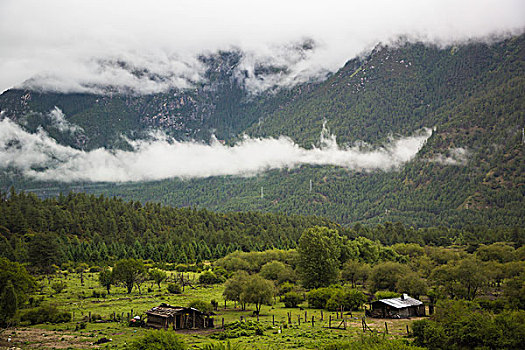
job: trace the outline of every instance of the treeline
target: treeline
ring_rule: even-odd
[[[248,212],[242,213],[214,213],[204,209],[174,208],[153,203],[127,202],[117,198],[96,197],[82,193],[73,193],[43,200],[30,193],[17,193],[12,191],[0,194],[0,256],[22,262],[40,259],[32,262],[36,265],[72,261],[101,262],[126,258],[149,259],[160,261],[185,263],[218,258],[236,250],[255,251],[273,248],[293,248],[304,229],[315,225],[338,226],[325,219],[314,217],[291,216]]]
[[[473,251],[480,245],[501,241],[512,242],[517,248],[525,242],[525,230],[521,228],[503,228],[470,227],[464,230],[440,227],[416,229],[399,223],[387,222],[373,226],[357,224],[345,228],[320,217],[292,216],[251,212],[214,213],[205,209],[174,208],[154,203],[126,202],[121,199],[75,193],[60,195],[56,198],[40,199],[32,193],[17,193],[13,189],[8,193],[0,193],[0,255],[13,261],[31,262],[36,266],[48,266],[66,261],[99,263],[127,258],[148,259],[158,262],[181,263],[191,263],[217,259],[235,251],[260,251],[273,248],[284,249],[295,248],[300,236],[305,229],[314,226],[324,226],[338,229],[341,235],[352,240],[362,237],[388,245],[399,243],[416,243],[422,245],[449,246],[454,244],[470,246]]]

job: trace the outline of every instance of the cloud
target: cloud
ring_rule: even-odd
[[[0,91],[25,82],[25,86],[55,91],[104,92],[108,87],[141,93],[162,92],[172,87],[188,87],[203,78],[203,66],[197,57],[201,54],[236,48],[245,53],[239,66],[248,72],[245,82],[255,92],[274,85],[289,85],[309,79],[322,77],[328,71],[335,71],[347,61],[380,42],[388,42],[403,34],[410,39],[443,45],[513,33],[522,33],[525,26],[525,3],[521,0],[372,0],[368,1],[326,0],[321,2],[264,0],[243,1],[239,0],[164,0],[150,1],[116,0],[112,1],[92,0],[2,0],[0,7]],[[261,64],[281,68],[277,74],[261,76],[253,74]],[[305,39],[314,44],[311,50],[301,47]]]
[[[171,139],[160,133],[156,134],[149,140],[129,141],[134,151],[98,149],[87,152],[59,144],[42,129],[32,135],[6,117],[0,123],[0,168],[8,169],[13,168],[36,180],[72,182],[77,181],[108,182],[120,182],[158,180],[176,177],[183,178],[198,178],[228,175],[249,176],[272,169],[284,169],[297,167],[303,165],[333,165],[355,170],[371,171],[376,170],[391,170],[397,168],[414,157],[431,134],[431,130],[426,129],[414,136],[394,139],[388,144],[378,148],[363,145],[345,148],[338,146],[334,137],[323,133],[320,147],[309,149],[302,148],[286,137],[259,139],[246,137],[243,141],[233,146],[226,146],[217,141],[207,144],[192,142],[181,142]]]
[[[429,161],[445,165],[462,165],[466,164],[468,160],[469,152],[467,149],[460,147],[456,148],[453,148],[447,151],[446,155],[439,154],[430,159]]]
[[[60,132],[65,133],[73,134],[80,133],[84,132],[83,128],[77,125],[70,122],[66,119],[64,114],[61,109],[55,106],[54,109],[49,112],[47,116],[49,117],[50,121],[50,126],[57,128]]]

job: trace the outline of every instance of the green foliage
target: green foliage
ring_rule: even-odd
[[[167,279],[167,275],[166,272],[163,271],[158,269],[151,269],[149,272],[149,278],[157,283],[159,290],[160,290],[162,282]]]
[[[69,322],[71,319],[71,313],[64,311],[60,311],[55,305],[47,304],[39,307],[25,310],[21,313],[21,321],[28,321],[31,325],[45,323],[47,322],[52,323],[60,323]]]
[[[57,294],[62,292],[63,291],[67,288],[67,283],[64,281],[54,281],[51,285],[51,287]]]
[[[341,307],[345,310],[356,310],[360,308],[367,299],[365,295],[362,292],[355,289],[345,288],[338,289],[334,289],[330,298],[326,303],[325,308],[331,311],[335,311],[340,309]]]
[[[265,264],[261,267],[260,274],[263,278],[274,281],[275,283],[280,284],[286,282],[295,282],[296,278],[294,272],[291,267],[286,265],[282,262],[274,260]]]
[[[374,295],[374,300],[388,299],[392,298],[396,298],[401,296],[401,294],[396,292],[390,291],[377,291]]]
[[[249,277],[249,275],[244,271],[237,271],[230,279],[226,281],[223,296],[225,300],[240,302],[242,305],[242,307],[244,310],[246,302],[241,299],[242,292],[243,293],[244,286],[245,286]]]
[[[338,234],[337,230],[332,230],[326,227],[314,227],[305,231],[299,240],[297,249],[299,254],[298,265],[299,272],[303,285],[307,288],[315,288],[329,285],[335,282],[338,276],[338,269],[340,264],[339,259],[341,252],[340,246],[342,242],[342,238]]]
[[[325,308],[326,304],[331,297],[334,292],[334,288],[324,287],[326,288],[322,288],[314,289],[308,292],[307,295],[308,304],[310,308],[322,309]]]
[[[348,260],[343,266],[341,273],[342,279],[346,281],[351,282],[352,287],[356,287],[358,281],[364,282],[368,279],[371,269],[369,265],[365,263],[362,263],[356,260]]]
[[[225,343],[218,343],[206,344],[200,348],[203,350],[237,350],[244,349],[244,347],[242,347],[238,344],[232,345],[229,341]]]
[[[286,308],[295,308],[303,301],[303,297],[298,293],[293,291],[292,291],[285,293],[282,297],[282,301],[283,301]]]
[[[224,282],[223,278],[219,277],[212,271],[206,270],[208,271],[203,272],[199,277],[199,283],[201,284],[205,284],[209,285],[212,284],[216,284]]]
[[[412,345],[405,340],[394,339],[385,339],[384,337],[380,337],[376,335],[371,335],[369,336],[363,336],[358,340],[350,341],[346,341],[329,344],[322,347],[321,349],[326,350],[423,350],[424,348],[419,347]]]
[[[474,309],[474,305],[456,301],[440,302],[433,317],[427,320],[415,321],[412,326],[416,344],[433,349],[463,349],[467,348],[486,349],[519,349],[525,341],[525,330],[523,326],[525,322],[525,311],[504,312],[496,315]]]
[[[374,292],[380,290],[388,290],[392,291],[396,290],[396,285],[401,278],[409,272],[409,268],[405,265],[399,263],[391,262],[385,262],[376,265],[372,268],[369,279],[369,286],[371,291]]]
[[[12,282],[9,279],[1,291],[0,298],[0,327],[8,326],[14,317],[17,311],[18,307],[18,302],[16,293]]]
[[[408,272],[407,274],[400,276],[396,284],[396,290],[400,293],[405,293],[417,299],[422,295],[425,295],[428,289],[428,285],[424,279],[420,278],[418,274],[414,272]]]
[[[110,269],[106,267],[99,272],[99,282],[102,287],[106,288],[108,294],[110,294],[110,290],[112,285],[114,284],[115,280],[113,273]]]
[[[182,291],[182,287],[177,283],[168,283],[167,289],[169,293],[174,294],[180,294]]]
[[[469,300],[473,300],[487,285],[489,278],[487,270],[483,264],[480,261],[473,257],[460,260],[456,263],[451,263],[437,267],[432,273],[431,279],[440,284],[443,285],[448,294],[452,297],[463,298]]]
[[[16,262],[12,262],[5,258],[0,258],[0,294],[7,293],[12,300],[12,293],[13,291],[17,302],[16,307],[17,308],[26,302],[30,292],[36,287],[35,280],[27,271],[24,266]],[[11,289],[11,285],[13,289],[6,292],[6,289]],[[5,306],[9,309],[12,305]]]
[[[138,339],[132,342],[129,347],[130,350],[183,350],[187,349],[187,346],[180,337],[180,336],[171,331],[159,330],[149,330],[142,336]]]
[[[275,293],[275,288],[274,283],[270,281],[265,279],[258,275],[250,275],[245,281],[245,283],[242,287],[242,291],[240,297],[240,301],[245,303],[254,304],[257,313],[259,313],[263,304],[268,305],[272,304]]]
[[[31,239],[28,247],[29,259],[34,269],[43,273],[50,273],[54,272],[53,264],[61,264],[62,257],[56,234],[50,234],[36,233]]]
[[[315,289],[308,292],[307,297],[309,308],[327,309],[333,311],[338,310],[342,307],[346,310],[355,310],[361,307],[366,300],[366,298],[364,294],[358,290],[346,287],[334,286]]]
[[[126,285],[128,293],[131,293],[134,285],[139,282],[141,277],[147,272],[142,261],[134,259],[123,259],[117,262],[113,270],[113,274],[115,281],[124,283]]]
[[[213,306],[210,302],[206,302],[201,300],[194,300],[187,306],[193,308],[205,313],[209,313],[213,311]]]
[[[232,338],[237,338],[245,336],[263,335],[265,330],[271,328],[271,326],[267,326],[261,323],[254,321],[249,320],[244,322],[236,321],[225,325],[225,331],[221,332],[211,335],[211,338],[222,340]]]

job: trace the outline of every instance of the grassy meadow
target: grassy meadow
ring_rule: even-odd
[[[71,313],[73,319],[69,322],[56,324],[20,325],[16,328],[6,329],[2,335],[2,342],[10,336],[12,344],[23,349],[41,348],[72,349],[99,348],[108,349],[121,349],[143,333],[147,328],[130,327],[127,321],[131,314],[144,317],[147,310],[162,303],[185,307],[192,301],[197,299],[209,302],[215,299],[219,304],[215,317],[215,329],[177,331],[191,348],[200,348],[206,344],[220,342],[209,337],[215,333],[222,332],[222,319],[226,324],[243,319],[256,321],[258,317],[253,314],[252,305],[248,305],[245,311],[233,302],[224,303],[222,295],[224,285],[203,286],[197,283],[198,273],[185,273],[185,278],[189,278],[194,287],[186,286],[182,294],[170,294],[167,290],[167,282],[161,283],[161,289],[150,281],[143,283],[140,294],[136,286],[130,295],[123,286],[113,286],[109,295],[98,283],[98,273],[83,273],[83,285],[79,273],[65,273],[48,277],[40,277],[38,290],[32,297],[36,300],[57,305],[60,309]],[[262,335],[243,336],[229,339],[230,343],[248,349],[314,349],[322,345],[346,339],[357,339],[363,335],[362,324],[363,311],[343,314],[344,321],[340,314],[317,309],[309,309],[305,300],[298,308],[286,308],[277,296],[272,306],[263,305],[258,321],[267,328]],[[373,333],[388,337],[406,337],[410,320],[382,320],[368,318],[366,322],[372,331],[366,331],[366,337]],[[58,281],[64,281],[68,286],[58,294],[51,285]],[[111,342],[98,345],[92,344],[103,337],[110,338]],[[178,273],[168,271],[168,281],[175,279]],[[332,327],[340,326],[340,329],[328,329],[330,317]],[[389,333],[385,335],[385,321],[386,321]],[[291,311],[291,325],[287,320]],[[312,326],[312,315],[315,321]]]

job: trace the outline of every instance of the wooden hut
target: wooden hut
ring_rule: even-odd
[[[412,317],[425,316],[425,307],[422,302],[407,295],[408,294],[403,294],[402,296],[397,298],[383,299],[376,301],[371,304],[371,310],[367,310],[367,316],[378,318],[407,318]]]
[[[163,303],[160,305],[153,308],[146,312],[147,318],[146,326],[158,329],[169,329],[171,326],[174,330],[179,329],[192,329],[213,328],[213,318],[209,317],[213,314],[208,314],[194,308],[173,306]]]

